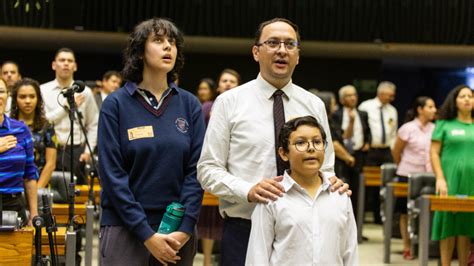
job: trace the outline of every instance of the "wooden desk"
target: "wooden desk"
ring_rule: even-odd
[[[365,209],[365,187],[377,187],[381,185],[381,168],[378,166],[364,166],[362,172],[359,177],[358,200],[357,212],[356,214],[358,223],[357,224],[358,242],[361,243],[362,241],[362,234],[363,224]]]
[[[388,184],[388,188],[389,187],[393,188],[393,194],[396,198],[407,197],[408,195],[408,183],[404,183],[392,182]]]
[[[89,185],[76,185],[76,190],[77,188],[80,192],[80,194],[79,195],[75,197],[75,203],[81,203],[81,204],[85,203],[90,199],[88,198],[89,192]],[[101,187],[99,184],[95,184],[93,190],[96,204],[100,202],[100,195]]]
[[[443,197],[432,195],[426,197],[428,197],[430,201],[431,211],[440,211],[463,212],[474,212],[474,196],[463,198],[451,196],[449,197]]]
[[[420,265],[425,266],[428,264],[429,252],[429,244],[431,229],[430,211],[440,211],[463,212],[474,212],[474,196],[463,198],[453,196],[443,197],[431,195],[426,195],[421,197],[420,212],[419,235],[419,261]]]
[[[364,175],[365,182],[365,186],[370,186],[377,187],[381,185],[381,168],[378,166],[364,166],[362,171],[362,175]]]
[[[202,204],[204,206],[219,206],[219,201],[217,197],[210,193],[206,192],[204,192],[204,194]]]
[[[57,247],[57,251],[58,251],[56,255],[60,256],[64,256],[65,254],[65,249],[66,227],[58,227],[58,231],[56,232],[56,238],[52,240],[54,240]],[[45,228],[42,228],[41,243],[41,253],[44,255],[50,255],[50,249],[48,235]],[[33,247],[33,254],[35,254],[34,245]],[[54,238],[54,232],[53,234],[53,238]]]
[[[69,214],[69,205],[67,204],[55,204],[57,203],[53,204],[52,213],[56,218],[56,223],[60,225],[64,224],[68,224]],[[81,224],[85,224],[86,222],[86,205],[84,204],[75,204],[74,207],[74,215],[78,215],[83,218],[77,218],[76,221]]]
[[[76,220],[79,224],[86,224],[86,230],[85,259],[86,265],[92,265],[92,252],[93,230],[93,220],[94,206],[86,206],[86,204],[75,204],[75,210],[74,215],[79,216]],[[68,223],[69,215],[69,208],[68,204],[53,204],[52,213],[56,218],[56,223],[59,225],[64,225]],[[70,237],[66,244],[67,250],[58,250],[58,254],[63,254],[67,253],[66,258],[67,264],[74,265],[75,254],[76,250],[75,244],[76,234],[72,237]],[[64,232],[60,237],[58,233],[58,242],[59,244],[59,238],[65,239],[63,238],[67,236],[71,236],[71,234],[68,234],[63,228]],[[58,230],[62,227],[58,226]],[[58,248],[62,248],[59,245]],[[44,243],[48,243],[47,241]],[[48,252],[49,254],[49,247]]]
[[[384,231],[384,263],[390,263],[391,243],[392,233],[393,217],[395,201],[395,198],[400,198],[407,197],[408,193],[408,183],[389,182],[385,188],[385,207],[384,214],[385,212]]]
[[[0,232],[0,265],[32,265],[33,243],[34,233],[32,228],[26,228],[20,230],[9,232]]]

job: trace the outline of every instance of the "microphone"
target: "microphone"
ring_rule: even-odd
[[[85,84],[84,82],[80,80],[76,80],[70,87],[65,87],[67,88],[62,89],[61,94],[63,94],[65,97],[74,95],[74,93],[79,93],[85,90]]]

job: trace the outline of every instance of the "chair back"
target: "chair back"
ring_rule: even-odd
[[[390,182],[392,182],[396,175],[397,165],[393,163],[385,163],[380,166],[381,171],[381,186],[384,187]]]
[[[408,199],[411,200],[415,200],[422,195],[428,195],[435,194],[436,179],[433,173],[415,173],[409,175],[409,179]]]
[[[50,180],[51,190],[53,194],[53,201],[56,203],[67,203],[68,201],[68,188],[71,180],[70,177],[70,173],[68,172],[54,171],[52,175]]]

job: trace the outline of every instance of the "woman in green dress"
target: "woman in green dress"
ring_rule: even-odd
[[[453,89],[448,95],[440,110],[438,119],[432,136],[431,153],[432,166],[436,176],[436,194],[443,196],[474,196],[474,158],[472,150],[474,146],[473,101],[473,94],[472,89],[465,85],[460,85]],[[454,248],[457,245],[459,265],[467,265],[469,253],[470,238],[474,238],[474,213],[435,212],[432,231],[432,240],[440,240],[440,248],[442,265],[450,265]]]

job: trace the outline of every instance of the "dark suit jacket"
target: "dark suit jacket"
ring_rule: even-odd
[[[368,125],[368,116],[367,112],[358,110],[357,111],[360,118],[363,130],[364,138],[364,144],[368,143],[369,145],[371,142],[371,134],[370,129]],[[340,107],[337,111],[333,113],[332,117],[333,119],[334,124],[335,123],[340,127],[342,127],[343,115],[343,107]]]

